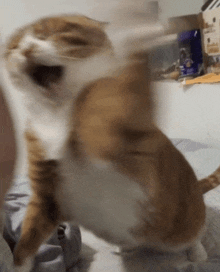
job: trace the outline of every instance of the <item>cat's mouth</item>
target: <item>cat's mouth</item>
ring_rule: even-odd
[[[28,74],[35,83],[45,88],[50,88],[51,85],[56,83],[60,81],[62,78],[64,72],[64,68],[61,66],[53,66],[39,65],[35,65],[31,67],[30,66],[27,72]]]

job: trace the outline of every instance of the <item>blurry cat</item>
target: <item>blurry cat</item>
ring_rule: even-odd
[[[147,59],[143,63],[143,53],[136,48],[127,52],[127,58],[124,62],[114,54],[113,47],[105,32],[104,24],[79,15],[44,18],[17,31],[9,40],[5,54],[5,64],[9,78],[13,85],[24,93],[24,102],[29,112],[29,118],[25,134],[27,145],[30,178],[33,192],[23,224],[20,240],[14,252],[16,271],[25,272],[31,270],[34,257],[40,245],[52,235],[59,223],[66,221],[74,221],[90,230],[98,236],[124,249],[128,249],[144,246],[149,246],[162,251],[177,251],[189,249],[189,256],[192,261],[206,260],[207,255],[200,241],[205,227],[205,207],[201,190],[210,183],[206,180],[199,184],[192,169],[181,153],[175,148],[169,140],[153,123],[153,102],[150,85],[150,69]]]

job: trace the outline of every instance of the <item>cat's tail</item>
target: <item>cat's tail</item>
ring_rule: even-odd
[[[204,194],[220,185],[220,165],[212,174],[198,181],[198,184],[201,189],[203,194]]]

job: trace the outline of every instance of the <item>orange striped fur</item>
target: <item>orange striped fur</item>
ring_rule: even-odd
[[[28,151],[29,173],[33,194],[27,208],[26,215],[23,225],[21,236],[22,238],[14,253],[15,258],[14,261],[15,265],[21,266],[26,258],[35,254],[42,243],[49,238],[54,231],[60,219],[61,219],[58,206],[53,193],[59,181],[58,176],[56,172],[57,162],[52,160],[46,162],[44,155],[44,151],[40,143],[35,134],[29,131],[25,133]]]

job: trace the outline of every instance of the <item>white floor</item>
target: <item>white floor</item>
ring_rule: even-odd
[[[81,261],[78,265],[78,271],[81,272],[143,272],[169,272],[170,265],[181,269],[189,264],[185,253],[173,254],[164,254],[153,251],[149,249],[145,249],[134,252],[128,253],[122,256],[117,254],[118,248],[108,244],[102,240],[96,237],[92,234],[86,230],[82,229],[82,239],[83,243],[82,248],[82,257]]]
[[[94,235],[87,231],[83,229],[81,229],[82,235],[82,260],[79,264],[79,271],[82,272],[101,272],[105,271],[112,272],[120,272],[125,271],[122,266],[122,260],[120,256],[114,253],[117,249],[117,248],[113,246],[94,236]]]

